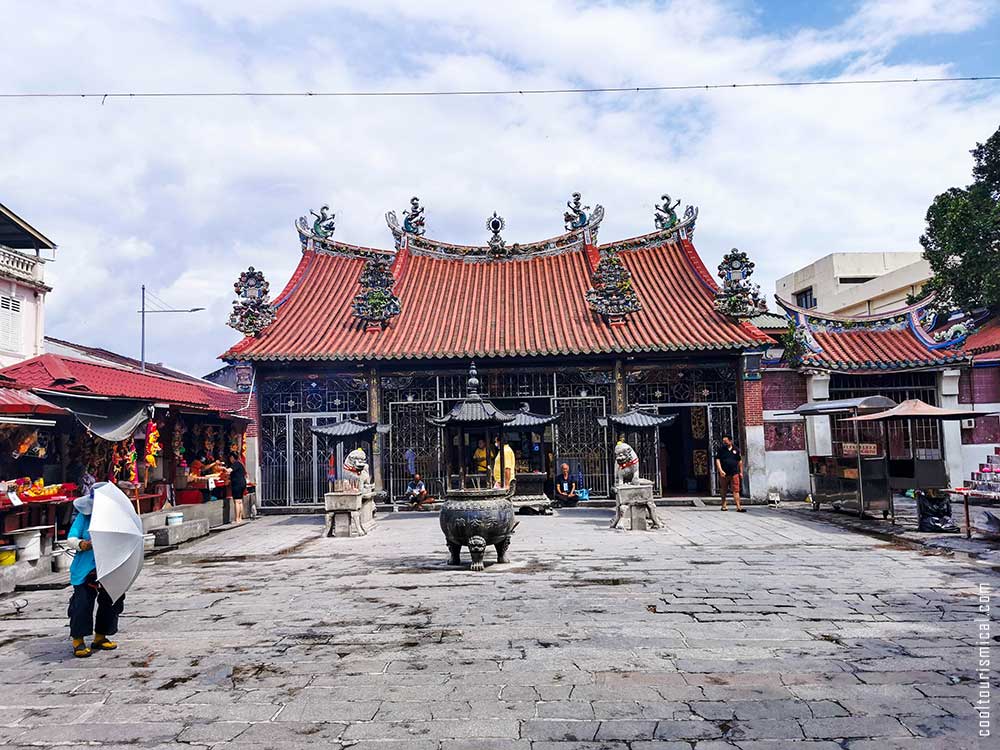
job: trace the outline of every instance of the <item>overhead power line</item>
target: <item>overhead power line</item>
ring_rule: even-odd
[[[493,96],[668,92],[710,90],[730,90],[764,88],[793,88],[829,86],[833,87],[999,81],[1000,75],[984,75],[982,76],[821,80],[710,84],[655,85],[651,86],[516,89],[426,90],[404,91],[201,91],[87,92],[0,92],[0,99],[26,99],[99,98],[103,101],[113,98],[226,98],[250,97],[269,98],[286,97],[371,98]]]

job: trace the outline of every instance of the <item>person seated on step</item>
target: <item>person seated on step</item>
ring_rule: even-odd
[[[570,475],[570,468],[568,463],[562,463],[560,472],[555,481],[555,502],[558,507],[567,507],[574,506],[578,503],[579,499],[576,492],[576,482]]]
[[[406,489],[405,496],[412,510],[422,510],[424,505],[431,502],[426,486],[421,477],[420,473],[415,473],[412,480],[408,484]]]

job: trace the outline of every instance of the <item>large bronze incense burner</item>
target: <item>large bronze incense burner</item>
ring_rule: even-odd
[[[510,499],[514,492],[513,465],[508,448],[502,444],[502,427],[514,420],[515,415],[503,412],[479,393],[479,381],[474,363],[470,367],[466,399],[456,404],[446,416],[428,420],[437,426],[458,431],[459,446],[464,445],[465,428],[497,429],[499,449],[496,460],[499,478],[494,487],[480,488],[466,488],[465,466],[459,461],[458,488],[451,487],[451,473],[450,459],[445,489],[445,501],[440,513],[440,522],[450,554],[450,565],[461,565],[461,547],[468,547],[472,561],[471,570],[480,571],[485,569],[484,559],[487,547],[495,546],[498,564],[506,562],[506,554],[515,525],[513,506]]]

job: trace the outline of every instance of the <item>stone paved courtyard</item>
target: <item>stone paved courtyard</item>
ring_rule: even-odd
[[[319,517],[269,517],[153,558],[128,598],[119,651],[76,661],[69,654],[65,612],[69,590],[31,592],[19,617],[0,599],[0,746],[190,747],[195,748],[353,748],[357,750],[532,750],[798,748],[805,750],[997,747],[976,739],[974,623],[979,583],[1000,583],[1000,577],[961,560],[899,548],[794,514],[759,508],[745,514],[677,508],[662,511],[670,531],[644,534],[607,531],[611,511],[567,511],[556,517],[523,517],[511,549],[512,563],[477,574],[445,567],[446,552],[435,514],[397,514],[384,518],[373,535],[363,539],[321,539]]]

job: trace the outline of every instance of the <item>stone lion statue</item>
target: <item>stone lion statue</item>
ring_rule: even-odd
[[[345,473],[345,477],[356,484],[359,489],[365,490],[371,487],[371,481],[367,457],[365,451],[359,447],[351,451],[345,458],[343,466]]]
[[[638,475],[638,467],[639,459],[634,449],[621,437],[616,445],[614,450],[615,464],[615,488],[624,488],[639,485],[649,485],[648,494],[644,495],[645,499],[642,503],[646,508],[649,523],[652,528],[658,529],[663,527],[652,498],[652,486],[650,482],[642,480]],[[617,498],[615,515],[610,528],[618,528],[630,504],[637,504],[635,499],[629,500],[625,498],[634,497],[632,493],[616,492]]]

